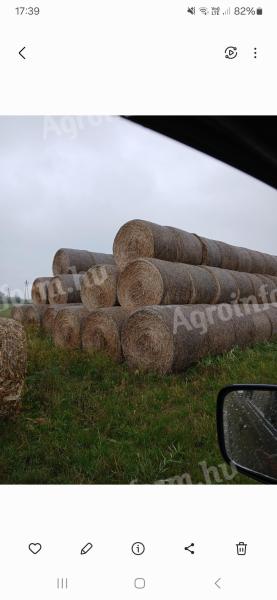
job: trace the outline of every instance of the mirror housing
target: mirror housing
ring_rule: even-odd
[[[236,384],[224,388],[219,392],[217,402],[217,427],[219,446],[224,459],[227,463],[232,465],[241,473],[263,483],[277,484],[277,385]]]

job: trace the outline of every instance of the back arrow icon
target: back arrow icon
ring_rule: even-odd
[[[27,47],[23,47],[19,52],[19,55],[24,59],[26,59],[26,57],[22,54],[23,52],[26,48]]]
[[[214,582],[216,586],[220,589],[221,589],[221,585],[220,587],[219,583],[221,580],[221,578],[218,579],[218,580]]]

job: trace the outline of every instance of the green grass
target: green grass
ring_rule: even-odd
[[[79,351],[65,351],[55,348],[50,340],[40,333],[29,330],[28,335],[28,369],[21,413],[13,420],[0,423],[1,452],[0,457],[0,483],[42,484],[137,483],[153,483],[159,480],[189,474],[192,483],[205,483],[202,463],[216,468],[222,483],[254,483],[250,479],[237,475],[230,481],[222,479],[222,467],[224,463],[217,446],[215,417],[216,397],[220,388],[229,383],[276,383],[276,343],[263,344],[243,351],[236,349],[221,357],[208,358],[181,375],[162,376],[129,371],[125,365],[116,365],[103,355],[92,357]]]
[[[9,305],[5,304],[1,305],[0,306],[0,318],[5,317],[5,318],[10,317],[11,309],[11,307]]]

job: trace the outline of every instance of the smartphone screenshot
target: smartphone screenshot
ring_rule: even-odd
[[[277,470],[277,248],[276,241],[277,199],[276,34],[277,6],[270,0],[255,2],[146,1],[42,0],[20,6],[11,0],[2,0],[0,8],[0,200],[1,204],[0,271],[0,419],[1,595],[8,600],[21,596],[34,600],[111,598],[153,600],[208,598],[273,597],[275,588],[275,517]]]

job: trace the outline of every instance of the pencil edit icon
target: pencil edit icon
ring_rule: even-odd
[[[81,555],[86,555],[93,547],[94,546],[90,543],[87,543],[81,550]]]

